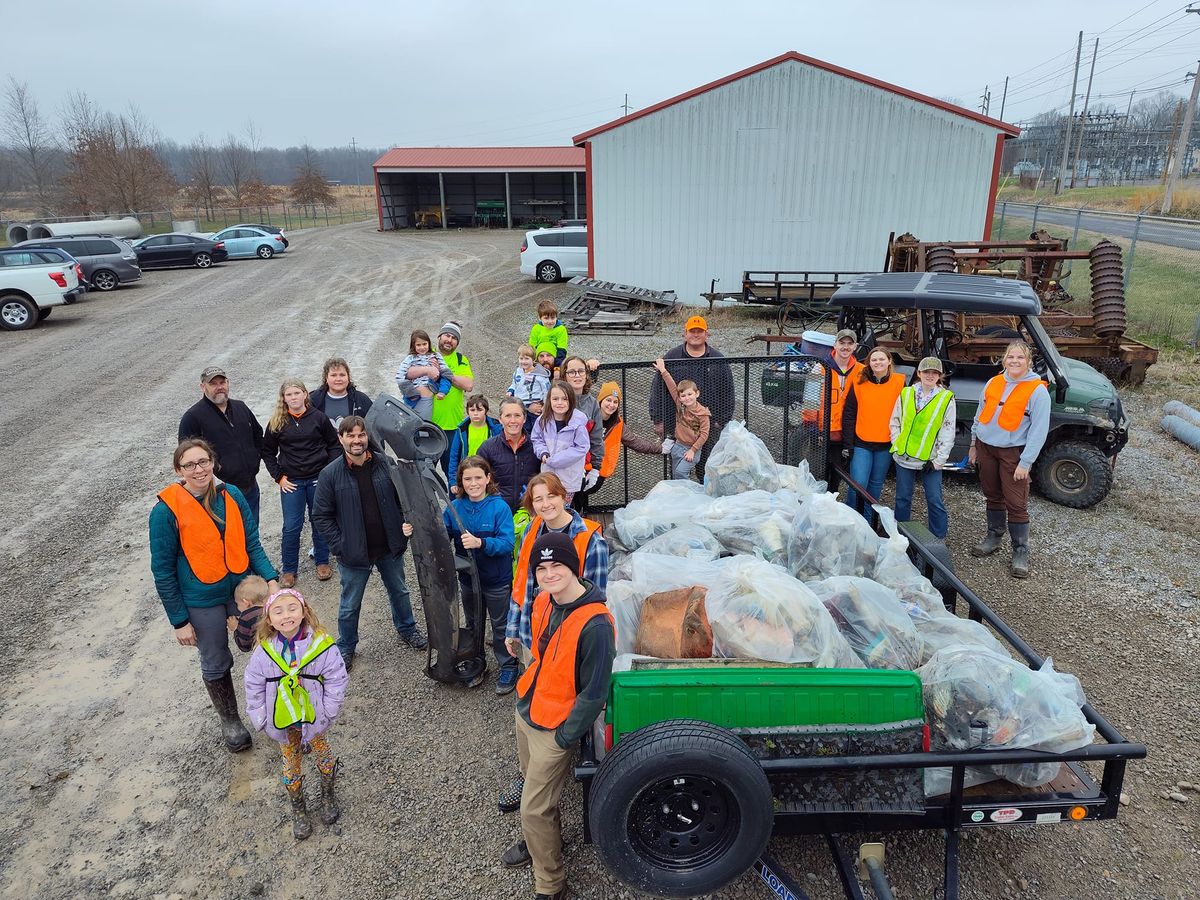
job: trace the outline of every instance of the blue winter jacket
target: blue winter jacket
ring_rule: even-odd
[[[450,440],[450,460],[448,472],[448,483],[452,486],[456,484],[456,476],[459,460],[467,458],[470,418],[466,417],[460,422],[455,431],[449,434]],[[499,421],[489,415],[484,417],[488,430],[488,438],[501,433],[502,427]]]
[[[229,574],[215,584],[205,584],[195,576],[181,548],[178,528],[174,514],[162,500],[157,501],[149,516],[149,537],[152,573],[156,588],[172,626],[178,628],[189,622],[188,607],[207,608],[223,605],[232,599],[234,588],[250,571],[268,580],[278,579],[278,574],[266,555],[260,543],[257,524],[242,493],[234,485],[218,484],[218,492],[213,504],[213,510],[222,520],[226,519],[224,498],[220,488],[227,490],[239,509],[246,537],[246,549],[250,564],[248,572]],[[224,523],[217,523],[219,533],[224,534]]]
[[[463,497],[453,500],[451,504],[467,531],[483,540],[483,546],[473,552],[482,588],[511,587],[513,554],[515,540],[512,513],[507,504],[499,494],[490,494],[477,503]],[[454,543],[456,553],[465,556],[468,552],[463,548],[460,540],[462,531],[448,508],[442,512],[445,526]]]

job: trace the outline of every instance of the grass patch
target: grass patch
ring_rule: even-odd
[[[1128,281],[1127,300],[1127,318],[1131,335],[1152,345],[1168,347],[1183,347],[1194,338],[1200,312],[1200,252],[1141,242],[1136,247]],[[1073,267],[1073,276],[1066,284],[1072,295],[1081,300],[1091,299],[1090,268],[1085,260],[1066,264]],[[1007,217],[1001,230],[998,216],[994,221],[993,240],[1023,240],[1029,237],[1029,221]],[[1081,249],[1091,247],[1105,237],[1122,247],[1127,264],[1130,240],[1082,230],[1071,246]],[[1053,236],[1071,239],[1074,226],[1039,222],[1038,225]]]
[[[1055,196],[1052,183],[1037,190],[1024,189],[1015,184],[1005,184],[997,192],[997,201],[1049,205],[1073,208],[1086,208],[1140,214],[1158,215],[1165,191],[1164,185],[1146,185],[1108,186],[1068,189]],[[1191,187],[1186,180],[1173,194],[1172,210],[1169,216],[1179,218],[1200,218],[1200,187]]]

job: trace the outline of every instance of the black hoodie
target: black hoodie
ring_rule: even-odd
[[[600,713],[607,699],[615,653],[615,636],[612,622],[606,617],[596,616],[585,625],[580,634],[576,659],[576,701],[566,720],[555,731],[555,740],[560,747],[567,749],[580,740]],[[585,593],[573,603],[563,607],[552,600],[550,616],[545,635],[552,637],[569,613],[589,603],[605,602],[605,598],[591,582],[584,580]],[[529,711],[533,693],[537,688],[536,684],[524,697],[517,697],[517,711],[531,727],[541,728],[530,720]]]
[[[263,437],[262,459],[273,480],[278,482],[284,474],[292,481],[316,478],[327,464],[341,455],[342,449],[335,431],[327,416],[310,405],[299,418],[288,413],[282,429],[277,433],[268,427]]]

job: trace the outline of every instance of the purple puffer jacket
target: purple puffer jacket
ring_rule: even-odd
[[[348,676],[342,656],[335,644],[304,668],[305,674],[324,677],[324,683],[304,677],[301,682],[311,699],[316,713],[316,722],[302,725],[302,740],[306,742],[323,733],[333,724],[344,700]],[[263,732],[279,743],[288,743],[286,731],[274,727],[272,723],[278,682],[266,680],[283,675],[278,666],[260,645],[256,645],[245,672],[246,711],[254,728]],[[312,643],[312,634],[296,643],[296,651],[301,658]],[[272,638],[275,649],[282,653],[282,640],[277,636]]]

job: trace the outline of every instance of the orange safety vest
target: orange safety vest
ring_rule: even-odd
[[[528,580],[529,563],[533,545],[544,522],[540,517],[534,517],[526,530],[518,557],[513,581],[512,600],[515,605],[523,608],[525,600],[525,592]],[[578,575],[582,578],[585,563],[587,548],[593,533],[601,531],[601,525],[591,520],[583,519],[585,530],[574,536],[573,540],[580,563]]]
[[[990,379],[985,386],[983,407],[980,411],[978,421],[982,424],[990,424],[998,408],[1001,408],[997,424],[1006,431],[1012,432],[1018,429],[1026,413],[1031,396],[1039,386],[1046,386],[1046,382],[1039,379],[1017,382],[1004,400],[1000,399],[1009,383],[1001,373]]]
[[[891,442],[890,420],[896,401],[904,387],[904,376],[896,373],[883,383],[875,383],[869,378],[865,381],[855,380],[852,388],[855,394],[858,408],[855,428],[856,438],[871,442]]]
[[[863,364],[855,358],[851,357],[851,366],[846,375],[842,376],[833,360],[831,351],[831,363],[829,367],[831,375],[832,395],[830,399],[830,433],[840,433],[842,429],[842,418],[846,397],[851,387],[850,383],[857,375]]]
[[[621,440],[624,422],[618,419],[615,425],[607,431],[604,437],[604,444],[605,450],[603,459],[600,466],[600,477],[608,478],[615,472],[622,447]]]
[[[543,591],[535,598],[532,617],[532,662],[519,679],[517,689],[519,696],[524,699],[530,691],[534,691],[529,707],[529,717],[536,726],[546,729],[554,729],[566,721],[577,699],[576,667],[579,638],[584,628],[596,617],[603,616],[607,618],[611,627],[614,620],[603,602],[588,603],[570,612],[549,639],[543,659],[541,647],[541,637],[549,625],[552,601],[548,592]]]
[[[246,547],[246,536],[240,509],[227,490],[221,488],[225,506],[225,529],[223,538],[215,522],[200,502],[180,484],[171,484],[157,495],[175,515],[181,548],[194,575],[204,584],[215,584],[231,573],[236,575],[247,571],[250,565]]]

